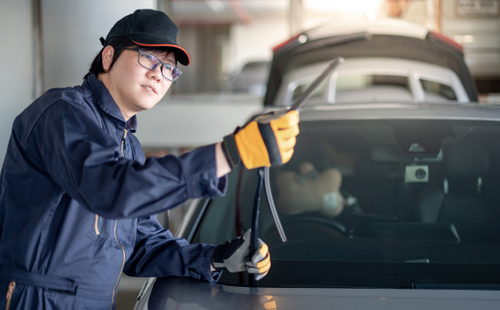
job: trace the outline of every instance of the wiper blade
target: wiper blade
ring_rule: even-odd
[[[274,199],[272,195],[271,187],[270,186],[270,178],[269,167],[265,167],[264,170],[264,184],[266,195],[267,200],[273,220],[278,231],[278,233],[282,241],[282,242],[286,242],[287,240],[285,233],[278,215],[276,207],[274,203]]]

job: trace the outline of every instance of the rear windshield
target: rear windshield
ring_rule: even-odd
[[[396,120],[371,121],[302,122],[294,155],[288,164],[271,168],[271,182],[274,198],[288,241],[282,242],[274,225],[263,190],[259,218],[259,237],[269,245],[272,261],[271,272],[260,283],[265,286],[299,286],[408,287],[435,285],[450,287],[458,285],[499,285],[500,247],[500,126],[497,122],[478,122],[443,120],[400,121]],[[256,170],[243,170],[229,174],[230,183],[226,197],[209,201],[200,226],[192,241],[219,244],[245,232],[250,226],[257,177]],[[246,285],[248,279],[238,274],[225,273],[219,283],[225,284]]]

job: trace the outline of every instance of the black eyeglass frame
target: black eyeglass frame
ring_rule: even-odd
[[[160,63],[161,65],[161,71],[162,77],[169,81],[175,82],[182,74],[182,71],[177,67],[169,63],[162,62],[162,61],[158,59],[159,58],[149,52],[136,48],[125,48],[125,50],[137,51],[139,53],[138,58],[138,63],[143,67],[149,70],[154,70]],[[153,68],[150,68],[141,63],[140,61],[142,54],[146,54],[149,55],[158,61],[158,65],[157,63]],[[163,70],[164,66],[168,66],[173,67],[172,71],[173,73],[176,69],[177,70],[179,74],[175,77],[172,79],[170,79],[164,75]]]

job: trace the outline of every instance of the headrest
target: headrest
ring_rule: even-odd
[[[484,176],[488,173],[489,165],[488,155],[485,146],[479,141],[471,141],[470,139],[467,141],[463,141],[455,144],[443,145],[444,157],[446,161],[446,177],[475,177]]]
[[[344,207],[344,200],[340,192],[342,177],[341,173],[335,168],[331,168],[320,172],[309,162],[304,162],[299,167],[299,172],[289,171],[281,171],[277,176],[275,180],[278,192],[276,203],[277,208],[280,213],[286,215],[292,215],[307,212],[320,212],[332,216],[336,216],[340,214]]]

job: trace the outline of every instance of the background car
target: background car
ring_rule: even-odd
[[[377,18],[372,20],[362,18],[347,18],[306,31],[294,37],[275,48],[264,102],[265,106],[289,106],[327,65],[330,60],[339,57],[345,58],[346,62],[340,65],[335,72],[318,87],[311,97],[310,103],[321,102],[333,103],[346,102],[434,102],[438,101],[457,102],[477,102],[478,98],[474,82],[465,63],[462,46],[442,34],[430,31],[422,26],[391,18]]]
[[[271,186],[275,202],[288,240],[282,243],[275,227],[266,199],[262,198],[258,226],[259,237],[268,244],[272,262],[271,270],[265,278],[255,284],[244,273],[224,273],[216,285],[191,279],[173,278],[150,279],[141,292],[135,309],[322,309],[336,307],[345,309],[494,309],[500,305],[500,193],[500,107],[471,104],[401,104],[351,104],[305,106],[301,111],[301,132],[298,137],[294,155],[288,164],[270,168]],[[244,233],[251,225],[251,217],[257,179],[257,171],[241,169],[230,173],[228,191],[224,198],[193,201],[177,235],[193,242],[220,244]]]
[[[258,97],[262,97],[266,91],[266,83],[269,73],[270,61],[260,60],[262,61],[251,61],[246,63],[239,72],[226,75],[225,78],[226,88],[232,92],[239,93],[246,93]]]

